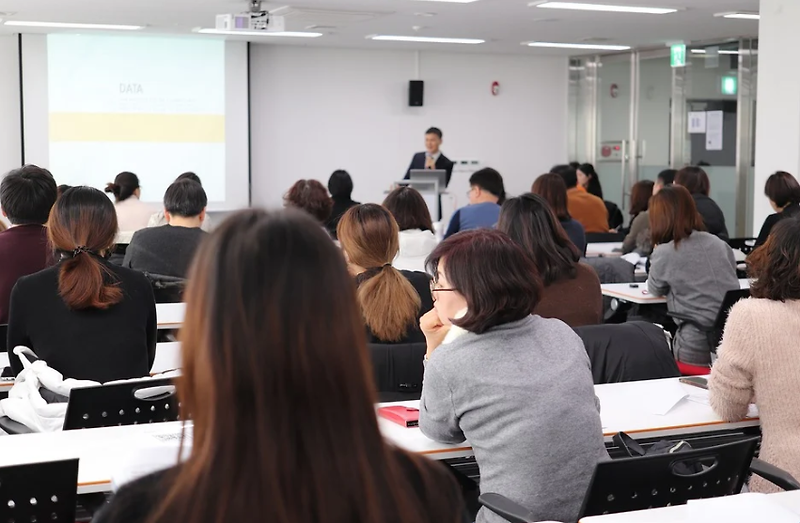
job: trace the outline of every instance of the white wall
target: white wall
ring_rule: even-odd
[[[393,182],[403,177],[414,152],[423,150],[424,131],[431,126],[441,127],[444,133],[443,152],[452,160],[475,159],[502,172],[510,195],[528,191],[535,177],[567,158],[567,58],[433,53],[420,53],[420,79],[425,80],[425,107],[408,108],[407,82],[415,77],[415,52],[302,48],[267,45],[251,45],[251,98],[252,202],[258,205],[281,206],[283,193],[299,178],[315,178],[325,183],[333,169],[347,169],[355,180],[355,200],[380,202]],[[466,199],[467,184],[464,175],[455,177],[449,189],[462,205]],[[501,83],[501,96],[491,96],[492,81]]]
[[[16,35],[2,35],[0,39],[0,178],[10,170],[20,166],[21,160],[20,103],[19,84],[18,41]],[[0,220],[4,219],[0,215]]]

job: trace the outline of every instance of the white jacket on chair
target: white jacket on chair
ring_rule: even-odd
[[[399,270],[403,270],[425,272],[425,260],[439,243],[432,232],[418,229],[410,230],[400,231],[399,236],[399,251],[397,256],[393,262],[393,266]]]

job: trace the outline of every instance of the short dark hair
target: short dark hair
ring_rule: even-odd
[[[488,168],[481,169],[472,174],[469,180],[470,186],[476,186],[491,193],[499,198],[499,203],[502,204],[505,199],[506,194],[505,194],[503,178],[497,170],[486,167]]]
[[[769,176],[765,184],[765,195],[777,205],[782,208],[791,203],[800,203],[800,184],[789,172],[779,171]]]
[[[427,130],[425,134],[432,134],[436,135],[439,139],[443,139],[443,134],[441,130],[436,127],[432,127]]]
[[[331,215],[333,203],[325,187],[318,181],[313,179],[309,180],[301,179],[296,182],[284,196],[284,201],[286,205],[301,209],[316,218],[319,222],[324,223]]]
[[[532,258],[545,286],[564,279],[574,279],[577,274],[577,265],[580,258],[579,251],[569,238],[546,200],[538,195],[529,193],[508,200],[503,204],[499,217],[497,228],[519,244]]]
[[[196,174],[193,172],[189,171],[183,173],[177,177],[175,181],[186,180],[191,180],[201,185],[202,187],[202,183],[200,177]]]
[[[568,166],[576,170],[580,168],[581,164],[580,162],[574,161],[568,163]]]
[[[657,176],[657,180],[661,182],[662,185],[667,186],[673,184],[677,170],[673,169],[665,169],[660,172]]]
[[[631,189],[630,204],[630,209],[629,213],[631,216],[635,216],[649,209],[648,208],[650,199],[652,196],[654,186],[654,182],[650,180],[641,180],[633,185]]]
[[[550,172],[560,175],[564,181],[568,190],[569,189],[576,187],[578,182],[577,179],[577,170],[569,165],[557,165],[552,168]]]
[[[542,287],[534,262],[520,246],[505,234],[497,230],[487,229],[476,229],[458,233],[445,240],[436,247],[427,260],[426,265],[428,272],[438,278],[439,261],[444,261],[444,268],[448,281],[466,300],[468,307],[466,315],[452,323],[471,332],[480,334],[494,327],[523,319],[529,316],[539,303]]]
[[[11,171],[0,182],[0,205],[13,225],[38,224],[43,224],[47,222],[51,210],[58,196],[58,190],[52,174],[47,170],[34,165],[27,165]]]
[[[164,197],[164,205],[165,209],[169,214],[182,217],[194,217],[200,215],[206,207],[208,202],[206,193],[200,184],[190,179],[184,179],[173,182],[166,191]]]
[[[137,175],[131,172],[120,172],[115,178],[114,182],[108,183],[104,192],[113,194],[116,202],[121,202],[126,200],[132,196],[136,190],[140,188],[140,183]]]
[[[331,175],[328,182],[328,190],[333,198],[341,197],[342,198],[348,198],[351,196],[353,189],[353,182],[351,177],[347,171],[343,170],[336,170]]]
[[[567,188],[563,178],[559,175],[555,173],[548,173],[540,176],[535,180],[532,186],[531,192],[544,198],[548,203],[558,219],[561,221],[566,221],[571,219],[568,209],[567,202]]]
[[[795,216],[781,220],[774,226],[766,242],[747,257],[748,275],[755,280],[751,283],[750,290],[752,297],[778,301],[795,300],[800,299],[800,221]]]
[[[696,205],[690,193],[685,187],[678,185],[673,185],[664,188],[651,198],[649,209],[649,221],[653,246],[674,241],[676,247],[684,239],[688,238],[694,231],[706,231],[703,220],[697,210]]]
[[[587,193],[594,195],[603,200],[603,193],[598,174],[592,164],[585,163],[579,166],[579,170],[585,174],[589,178],[589,182],[586,188]]]
[[[58,185],[57,189],[58,197],[60,197],[65,192],[71,188],[72,188],[72,186],[65,184],[60,184],[62,185]]]
[[[398,224],[400,231],[411,230],[425,230],[434,232],[430,211],[424,199],[416,189],[406,186],[396,188],[390,193],[383,202],[383,206],[393,215]]]
[[[701,167],[688,166],[680,170],[675,174],[674,183],[686,188],[691,195],[700,194],[708,196],[710,191],[710,181],[705,171]]]

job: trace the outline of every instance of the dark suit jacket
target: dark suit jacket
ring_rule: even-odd
[[[454,167],[454,163],[442,154],[441,154],[437,160],[435,166],[437,170],[446,170],[446,184],[449,185]],[[427,152],[421,152],[415,154],[404,178],[405,179],[410,179],[410,174],[411,170],[421,170],[425,169],[426,156]]]

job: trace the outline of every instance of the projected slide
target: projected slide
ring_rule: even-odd
[[[121,171],[131,171],[139,175],[142,185],[142,200],[160,202],[167,187],[182,172],[193,171],[200,175],[211,201],[226,202],[226,58],[225,41],[169,37],[54,34],[47,37],[47,68],[49,139],[49,166],[60,183],[102,187]]]

